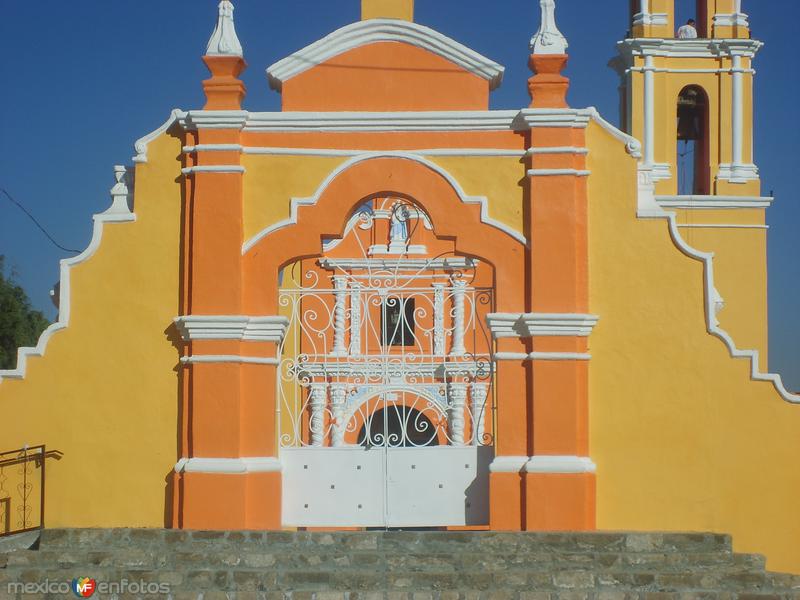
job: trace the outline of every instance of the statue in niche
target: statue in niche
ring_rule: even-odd
[[[397,249],[403,249],[407,246],[409,237],[408,223],[410,216],[410,212],[407,206],[397,202],[393,207],[391,213],[391,218],[389,239],[390,243],[390,251]]]

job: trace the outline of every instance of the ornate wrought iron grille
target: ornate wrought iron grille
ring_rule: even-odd
[[[284,270],[279,293],[279,310],[290,322],[281,350],[279,392],[280,442],[283,447],[322,447],[375,446],[398,447],[492,445],[493,372],[491,337],[485,327],[485,314],[493,311],[493,290],[478,273],[491,270],[477,259],[440,251],[443,244],[434,237],[428,217],[414,203],[404,199],[382,198],[366,202],[349,221],[342,239],[324,241],[321,257],[299,261]]]
[[[44,445],[0,452],[0,537],[40,529],[44,527],[45,460],[46,454]]]

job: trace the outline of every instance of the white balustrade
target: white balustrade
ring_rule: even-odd
[[[351,286],[350,297],[350,355],[358,357],[361,353],[361,291],[362,287],[359,282],[352,282]]]
[[[484,445],[485,423],[489,385],[488,383],[472,383],[470,387],[472,423],[472,445]]]
[[[434,320],[433,343],[433,354],[436,356],[443,356],[445,353],[445,336],[444,313],[444,285],[440,284],[434,284]]]
[[[335,292],[334,321],[334,340],[332,354],[340,356],[346,355],[347,349],[345,344],[346,326],[346,317],[347,279],[341,275],[334,277]]]
[[[452,280],[453,290],[453,342],[450,354],[453,356],[463,356],[466,352],[464,341],[465,313],[465,298],[466,282],[459,279]]]
[[[332,447],[340,447],[344,446],[344,437],[346,429],[345,416],[345,409],[347,394],[347,384],[343,383],[333,383],[331,386],[331,401],[333,422],[331,441]]]
[[[448,387],[449,411],[450,437],[452,445],[456,446],[460,446],[464,445],[465,431],[465,411],[467,395],[467,383],[450,383]]]
[[[325,409],[327,398],[328,383],[312,383],[310,389],[310,405],[311,413],[310,422],[311,446],[318,447],[322,447],[324,443],[325,425]]]

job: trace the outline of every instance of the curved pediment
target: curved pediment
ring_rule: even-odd
[[[284,110],[348,110],[371,111],[402,110],[484,110],[488,108],[488,93],[500,84],[504,70],[502,66],[459,43],[427,27],[397,19],[372,19],[347,25],[271,66],[267,71],[270,86],[282,93]]]
[[[352,49],[379,42],[399,42],[409,44],[433,53],[488,81],[491,89],[497,88],[501,83],[504,71],[504,67],[446,36],[430,28],[411,22],[393,19],[372,19],[354,23],[341,28],[312,44],[279,61],[268,68],[267,73],[271,88],[280,91],[284,82],[332,58]]]

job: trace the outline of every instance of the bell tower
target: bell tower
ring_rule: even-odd
[[[617,44],[619,55],[609,63],[620,75],[621,128],[643,142],[642,169],[655,185],[655,199],[663,209],[674,212],[679,233],[692,248],[714,254],[715,322],[730,335],[738,347],[759,349],[761,370],[767,370],[767,294],[766,261],[767,237],[766,212],[773,198],[762,197],[759,171],[754,161],[753,134],[754,109],[753,105],[754,59],[763,43],[751,39],[747,15],[742,12],[742,0],[630,0],[629,35]]]
[[[631,0],[630,37],[618,43],[619,56],[611,62],[621,77],[622,128],[643,142],[645,163],[652,166],[657,195],[740,195],[757,196],[760,192],[759,174],[753,158],[753,59],[763,43],[750,39],[748,16],[742,13],[741,0]],[[696,39],[677,39],[677,31],[689,18],[694,21]]]

